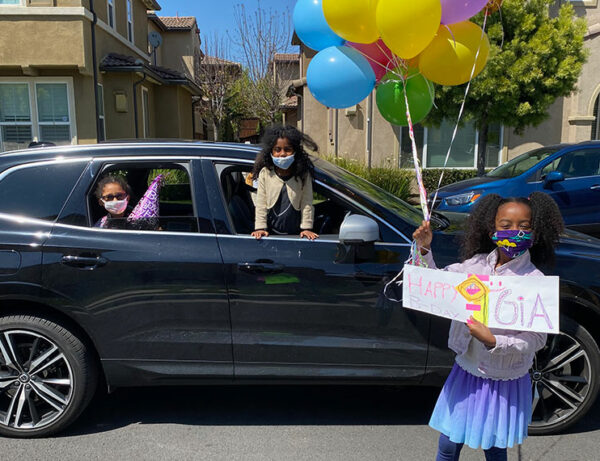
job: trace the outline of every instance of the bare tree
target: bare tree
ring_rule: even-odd
[[[224,124],[228,116],[228,110],[227,103],[233,89],[242,72],[242,65],[227,59],[231,56],[227,40],[215,34],[209,37],[205,37],[203,41],[204,54],[198,66],[198,83],[202,91],[203,96],[199,106],[201,115],[208,123],[212,124],[215,142],[223,140]]]
[[[264,10],[259,0],[255,11],[250,14],[242,3],[235,6],[234,15],[236,27],[232,34],[232,40],[239,51],[241,59],[248,72],[249,86],[245,89],[253,111],[253,116],[270,123],[276,122],[290,80],[280,77],[287,72],[281,68],[290,64],[285,61],[276,64],[276,54],[289,51],[292,34],[290,13],[288,9],[282,11]]]

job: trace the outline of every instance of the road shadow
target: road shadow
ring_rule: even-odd
[[[111,395],[99,394],[80,418],[60,436],[67,437],[110,431],[133,424],[167,424],[217,426],[237,426],[368,425],[427,425],[440,388],[420,387],[365,386],[323,386],[309,385],[301,386],[239,385],[235,386],[216,386],[133,388],[119,389]],[[600,401],[599,399],[586,416],[565,433],[583,433],[600,430]]]
[[[319,386],[311,385],[299,386],[239,385],[233,386],[165,387],[155,388],[134,388],[118,389],[111,395],[99,394],[83,414],[62,436],[73,436],[108,431],[134,424],[170,424],[215,426],[290,425],[418,425],[427,424],[440,388],[418,387],[364,386]]]

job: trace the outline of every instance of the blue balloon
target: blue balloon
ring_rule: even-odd
[[[333,46],[319,52],[311,61],[307,70],[307,85],[314,97],[325,106],[338,109],[352,106],[367,98],[376,85],[376,76],[368,60],[355,49],[343,46]]]
[[[346,41],[331,30],[325,18],[322,6],[322,0],[298,0],[295,6],[293,14],[293,22],[296,33],[303,43],[310,48],[316,51],[320,51],[331,46],[341,46]]]

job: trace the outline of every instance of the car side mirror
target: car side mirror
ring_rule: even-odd
[[[559,182],[564,180],[564,175],[562,172],[556,171],[551,171],[545,176],[544,181],[544,188],[548,188],[547,189],[551,188],[552,184]]]
[[[360,243],[374,242],[379,240],[379,225],[372,219],[365,216],[355,214],[346,216],[340,227],[339,239],[341,243],[345,244]]]

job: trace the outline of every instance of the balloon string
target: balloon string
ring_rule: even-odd
[[[385,64],[385,65],[380,62],[379,62],[370,56],[358,49],[354,48],[352,49],[354,49],[360,53],[363,56],[369,60],[383,68],[387,71],[389,71],[389,68],[387,64]]]
[[[422,175],[418,155],[412,120],[410,113],[410,111],[406,88],[406,80],[403,80],[404,93],[404,97],[406,108],[406,114],[408,125],[412,151],[417,183],[418,185],[420,197],[420,203],[425,221],[430,219],[430,214],[428,210],[426,190],[423,183]]]
[[[487,22],[487,15],[484,15],[484,20],[479,45],[475,57],[469,80],[465,90],[464,98],[463,98],[456,123],[442,169],[436,190],[432,201],[431,202],[431,211],[426,220],[430,220],[431,214],[433,210],[444,175],[445,169],[449,160],[452,148],[457,135],[458,128],[465,108],[467,98],[477,65],[477,61],[481,50]]]

